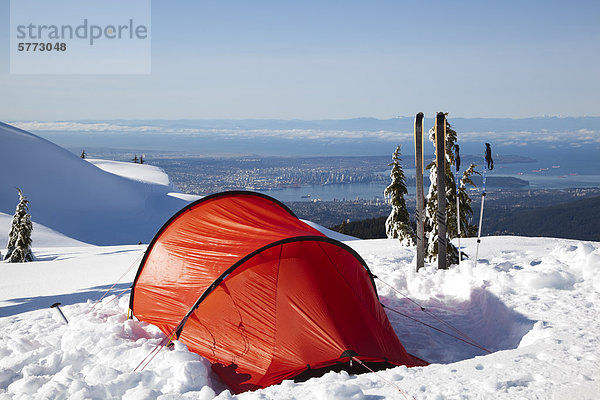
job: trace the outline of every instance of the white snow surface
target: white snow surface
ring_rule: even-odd
[[[90,163],[103,170],[110,173],[141,182],[166,186],[169,186],[174,189],[167,174],[162,169],[158,167],[145,164],[98,159],[85,159]]]
[[[0,122],[0,166],[2,173],[2,184],[0,188],[0,213],[13,215],[19,198],[16,188],[20,188],[28,200],[32,220],[76,240],[99,245],[148,243],[161,225],[185,205],[187,201],[169,195],[174,189],[163,172],[153,166],[96,160],[89,162],[54,144],[33,134]]]
[[[84,243],[68,237],[42,225],[34,222],[33,224],[32,239],[33,246],[40,247],[57,247],[76,246],[87,245]],[[12,222],[12,215],[8,215],[0,212],[0,251],[6,248],[8,241],[8,232],[10,231]]]
[[[340,241],[357,240],[361,239],[348,235],[347,235],[331,230],[320,225],[307,220],[301,219],[303,222],[316,229],[325,235],[336,240]]]
[[[383,371],[352,376],[344,372],[333,373],[301,383],[289,381],[264,389],[233,396],[212,372],[208,362],[178,341],[172,349],[161,349],[143,371],[132,372],[164,337],[159,330],[148,324],[126,319],[128,292],[145,246],[95,246],[33,247],[37,262],[16,265],[0,263],[7,272],[0,281],[0,399],[213,399],[502,399],[595,399],[600,391],[600,324],[598,319],[600,299],[600,243],[547,238],[487,237],[482,238],[480,262],[466,261],[445,271],[439,271],[429,264],[419,273],[415,273],[415,249],[400,247],[397,240],[353,240],[345,242],[364,258],[375,275],[379,294],[392,324],[408,351],[430,362],[430,366],[415,368],[398,367]],[[491,354],[393,312],[391,308],[457,336],[459,331],[489,350]],[[48,307],[58,301],[69,323],[64,323],[55,309]],[[475,239],[463,239],[467,254],[474,254]],[[116,282],[114,289],[100,301],[95,303]],[[399,386],[402,394],[385,380]],[[425,307],[425,313],[412,300]]]

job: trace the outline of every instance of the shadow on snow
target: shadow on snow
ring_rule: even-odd
[[[25,312],[48,308],[54,303],[59,302],[63,305],[68,305],[85,302],[89,299],[95,301],[101,298],[104,294],[112,285],[103,285],[93,287],[80,291],[72,293],[43,296],[28,297],[8,299],[3,301],[14,304],[0,307],[0,317],[6,317]],[[115,285],[108,295],[118,295],[120,291],[130,287],[132,282]]]
[[[531,329],[536,322],[509,308],[495,295],[484,289],[479,288],[471,290],[470,299],[465,301],[442,301],[435,299],[419,302],[429,313],[423,311],[408,299],[393,299],[382,297],[382,303],[387,307],[394,309],[455,336],[462,337],[461,333],[472,339],[475,343],[492,352],[517,348],[521,340]],[[445,334],[386,309],[391,323],[407,351],[431,363],[450,363],[488,354],[486,351]],[[430,313],[442,320],[445,324],[432,317]],[[447,325],[452,326],[456,331]]]

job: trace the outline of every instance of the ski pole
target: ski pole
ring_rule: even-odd
[[[478,256],[480,241],[482,225],[483,211],[486,192],[485,193],[486,172],[486,168],[484,165],[483,176],[483,188],[481,205],[479,222],[478,229],[478,236],[477,241],[476,256],[475,260],[478,261]]]
[[[476,252],[476,256],[475,260],[478,261],[478,256],[480,241],[482,226],[482,222],[484,206],[485,199],[486,193],[486,171],[493,168],[493,161],[491,155],[491,148],[489,143],[486,143],[486,149],[484,155],[483,183],[482,184],[482,198],[478,231],[477,245]]]
[[[67,325],[68,323],[68,321],[60,308],[61,303],[59,302],[52,304],[51,307],[52,308],[56,308],[59,313]]]

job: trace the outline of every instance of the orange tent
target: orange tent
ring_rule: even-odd
[[[393,330],[379,301],[370,270],[362,258],[347,245],[329,238],[297,218],[286,206],[274,199],[258,193],[238,191],[211,195],[188,205],[169,220],[154,237],[143,258],[132,288],[130,307],[134,316],[157,326],[168,336],[172,335],[212,363],[213,369],[235,393],[262,388],[289,379],[300,379],[318,375],[332,369],[350,369],[352,356],[375,368],[399,365],[415,366],[428,364],[407,353]]]

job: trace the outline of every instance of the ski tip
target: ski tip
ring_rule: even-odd
[[[438,112],[436,118],[436,124],[444,124],[445,122],[445,114],[442,112]]]
[[[422,121],[424,118],[424,114],[421,112],[420,112],[416,114],[415,118],[415,122],[418,123],[422,122]]]

